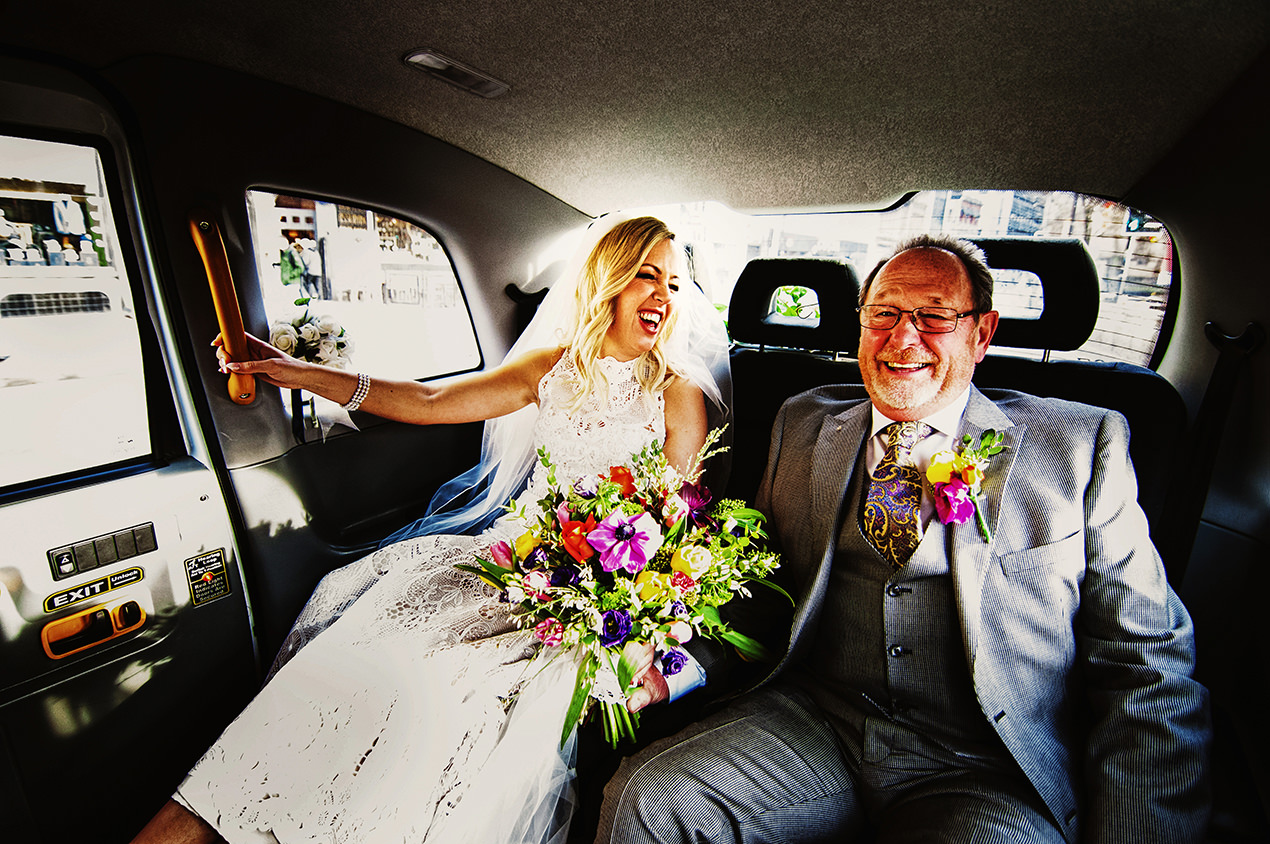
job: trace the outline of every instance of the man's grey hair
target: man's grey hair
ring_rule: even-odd
[[[876,265],[862,284],[859,297],[860,304],[864,303],[871,285],[879,272],[895,256],[905,251],[916,248],[930,248],[939,249],[953,254],[964,266],[971,280],[973,305],[975,311],[980,313],[992,311],[993,277],[988,267],[983,251],[973,243],[946,234],[922,234],[903,241],[891,254]]]

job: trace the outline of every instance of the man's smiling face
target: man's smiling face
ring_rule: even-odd
[[[888,417],[900,421],[919,419],[949,404],[969,386],[976,364],[984,357],[997,323],[997,313],[993,311],[959,319],[955,331],[940,334],[919,332],[910,314],[903,314],[897,324],[890,330],[862,329],[858,356],[862,378],[875,406]],[[921,307],[951,308],[960,314],[974,309],[970,277],[956,255],[941,249],[924,247],[904,251],[887,262],[869,287],[864,305],[884,305],[907,311]]]

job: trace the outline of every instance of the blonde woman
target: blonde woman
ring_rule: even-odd
[[[497,516],[512,497],[532,509],[547,487],[546,475],[533,467],[537,447],[549,449],[561,478],[605,471],[656,439],[679,470],[686,471],[708,435],[707,396],[721,408],[727,401],[726,341],[719,318],[685,274],[672,232],[654,217],[593,224],[594,246],[584,246],[502,366],[439,385],[378,379],[296,360],[250,336],[251,361],[223,361],[223,369],[252,375],[283,388],[300,388],[389,419],[418,424],[487,421],[481,465],[438,492],[425,518],[393,535],[379,551],[324,578],[296,623],[263,690],[213,746],[136,841],[274,841],[425,842],[509,841],[564,842],[571,805],[572,741],[559,748],[557,725],[573,692],[574,666],[558,659],[539,671],[532,633],[516,629],[495,589],[453,567],[524,531],[516,516]],[[634,711],[669,694],[648,652],[642,684],[627,703]]]

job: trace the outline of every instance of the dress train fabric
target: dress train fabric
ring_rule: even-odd
[[[563,844],[572,810],[573,739],[560,748],[560,737],[577,667],[569,655],[542,653],[532,632],[516,628],[496,589],[453,566],[523,533],[523,523],[513,512],[479,536],[425,536],[391,545],[325,578],[297,623],[270,681],[191,771],[174,796],[233,844],[335,842],[363,844],[501,842]],[[644,395],[634,380],[633,365],[604,359],[610,387],[606,402],[595,396],[579,411],[567,412],[567,398],[574,394],[576,374],[563,358],[540,383],[541,408],[534,436],[551,454],[560,482],[607,471],[664,434],[664,400]],[[519,501],[532,516],[547,487],[546,472],[536,470]]]

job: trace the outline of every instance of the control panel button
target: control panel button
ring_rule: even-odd
[[[94,540],[94,544],[97,558],[99,565],[106,565],[118,561],[119,557],[116,548],[114,536],[106,536]]]
[[[157,550],[157,543],[153,522],[126,528],[116,532],[72,543],[48,551],[47,556],[54,579],[59,580]]]
[[[136,550],[137,554],[147,553],[153,551],[157,548],[157,543],[155,537],[154,527],[152,523],[148,523],[132,529],[132,534],[135,540]]]
[[[77,569],[81,572],[93,569],[98,566],[98,562],[96,552],[96,545],[94,541],[89,541],[76,544],[73,549]]]
[[[70,547],[50,551],[49,555],[53,570],[55,579],[66,577],[76,573],[76,569],[73,551]]]

